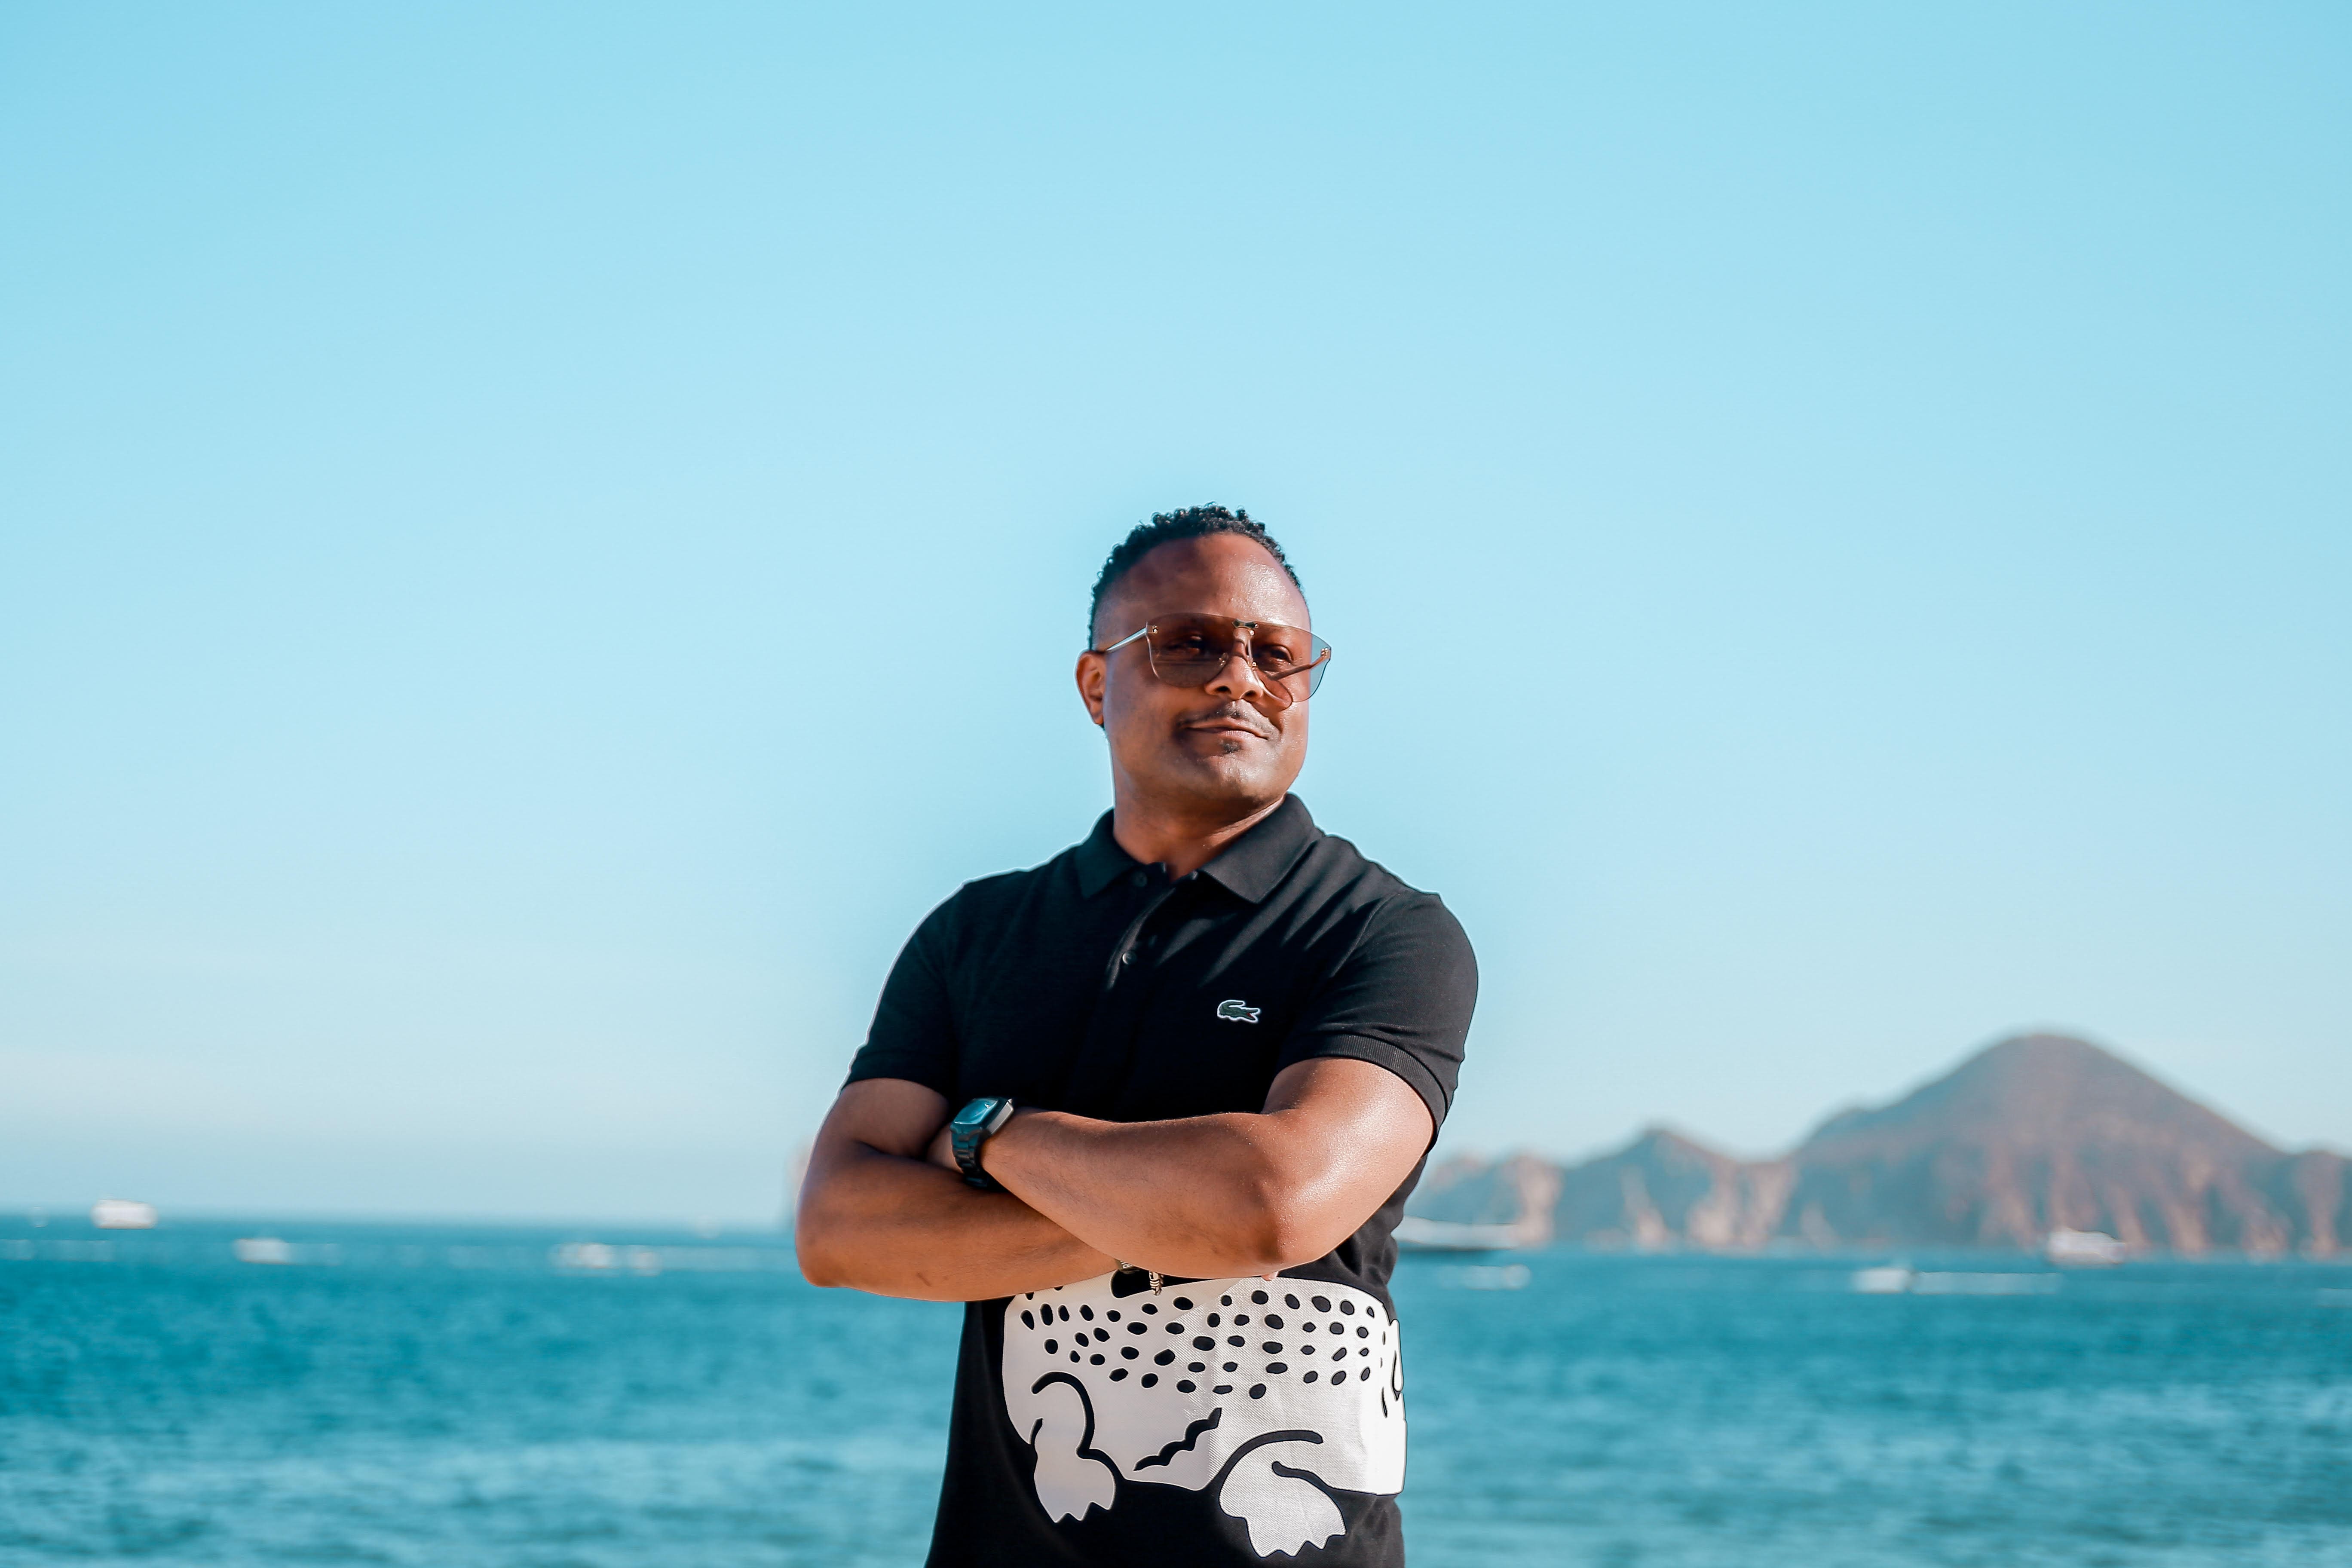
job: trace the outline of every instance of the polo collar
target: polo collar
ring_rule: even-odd
[[[1202,874],[1214,879],[1233,893],[1254,904],[1265,900],[1320,835],[1302,801],[1289,795],[1267,817],[1248,830],[1202,868]]]
[[[1321,835],[1303,803],[1295,795],[1286,796],[1273,813],[1233,842],[1201,871],[1249,903],[1263,902]],[[1117,843],[1112,832],[1113,814],[1106,811],[1075,853],[1078,887],[1083,897],[1092,898],[1140,864]]]
[[[1089,836],[1076,847],[1076,866],[1081,896],[1090,899],[1139,864],[1118,845],[1113,836],[1113,812],[1103,813]]]

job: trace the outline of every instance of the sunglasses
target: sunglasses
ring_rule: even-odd
[[[1303,628],[1208,614],[1185,612],[1157,616],[1134,634],[1090,652],[1105,656],[1142,638],[1153,675],[1164,684],[1183,689],[1202,688],[1216,679],[1235,656],[1249,661],[1276,708],[1285,709],[1311,696],[1320,685],[1332,654],[1329,645]]]

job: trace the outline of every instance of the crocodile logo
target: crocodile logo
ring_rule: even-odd
[[[1002,1393],[1013,1433],[1033,1450],[1034,1496],[1050,1519],[1074,1521],[1135,1505],[1148,1485],[1208,1494],[1221,1512],[1241,1521],[1258,1559],[1304,1556],[1347,1533],[1337,1492],[1396,1496],[1404,1483],[1406,1436],[1398,1326],[1373,1296],[1349,1286],[1255,1278],[1202,1280],[1121,1295],[1118,1275],[1013,1298],[1004,1307]]]
[[[1261,1008],[1251,1006],[1237,998],[1221,1002],[1216,1008],[1216,1016],[1223,1020],[1255,1024],[1259,1020]]]

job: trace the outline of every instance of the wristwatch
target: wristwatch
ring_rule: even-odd
[[[952,1151],[965,1184],[985,1191],[1004,1192],[1004,1188],[983,1170],[981,1160],[982,1145],[1004,1126],[1016,1110],[1013,1100],[1004,1097],[981,1097],[968,1102],[949,1123]]]

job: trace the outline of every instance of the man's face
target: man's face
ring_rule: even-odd
[[[1206,687],[1187,689],[1156,679],[1139,639],[1107,655],[1083,654],[1077,673],[1081,696],[1109,740],[1113,773],[1125,798],[1164,810],[1230,819],[1273,804],[1289,791],[1306,760],[1308,702],[1282,707],[1246,658],[1231,658]],[[1135,632],[1154,616],[1190,611],[1303,627],[1308,626],[1307,605],[1286,573],[1262,546],[1240,535],[1219,534],[1161,544],[1143,556],[1107,597],[1095,623],[1095,647],[1105,647]]]

